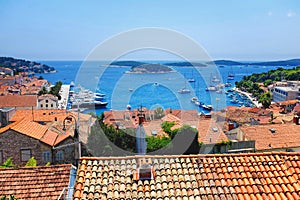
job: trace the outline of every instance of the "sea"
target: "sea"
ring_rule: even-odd
[[[144,74],[129,73],[131,66],[110,66],[105,62],[62,61],[38,61],[53,67],[56,69],[56,73],[38,74],[35,76],[41,76],[53,84],[58,81],[62,81],[63,84],[68,84],[75,83],[75,90],[82,87],[92,91],[105,94],[105,98],[101,101],[109,102],[105,108],[85,109],[85,113],[93,112],[98,115],[105,111],[112,110],[126,110],[129,106],[133,109],[143,107],[154,110],[158,107],[165,109],[197,110],[200,113],[208,113],[209,111],[191,101],[192,97],[197,97],[200,103],[206,105],[212,105],[215,110],[220,110],[229,106],[253,106],[249,100],[241,95],[230,92],[235,85],[235,81],[240,81],[243,77],[255,73],[261,73],[276,69],[279,67],[288,68],[292,68],[295,66],[255,66],[251,65],[225,66],[193,67],[169,66],[175,71],[170,73]],[[218,92],[214,91],[206,91],[206,88],[213,85],[226,84],[231,86],[225,87]],[[142,61],[147,63],[164,64],[178,61]],[[190,93],[179,93],[179,89],[189,89]],[[227,80],[229,74],[234,75],[233,80]]]

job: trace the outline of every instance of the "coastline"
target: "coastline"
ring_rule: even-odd
[[[235,87],[233,87],[233,90],[237,92],[246,96],[247,96],[247,97],[256,107],[260,107],[261,106],[259,102],[258,104],[258,101],[254,100],[256,99],[250,96],[253,94],[246,92],[242,91],[239,89]]]

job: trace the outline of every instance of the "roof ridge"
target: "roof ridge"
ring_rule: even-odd
[[[300,152],[277,152],[273,151],[275,152],[269,152],[249,153],[242,153],[222,154],[203,154],[183,155],[138,155],[122,156],[102,157],[82,157],[79,159],[84,160],[109,160],[126,159],[130,159],[149,158],[184,158],[203,157],[211,157],[209,158],[216,157],[233,157],[252,156],[258,156],[277,155],[289,155],[291,156],[296,155],[300,156]]]
[[[49,168],[65,167],[70,166],[71,168],[72,164],[54,164],[56,165],[42,166],[22,166],[8,167],[0,168],[0,172],[2,170],[27,170],[34,169]]]

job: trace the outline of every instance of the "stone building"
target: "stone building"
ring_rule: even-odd
[[[29,159],[33,156],[37,161],[37,165],[44,165],[49,162],[53,164],[62,163],[76,163],[75,157],[76,147],[77,149],[76,142],[74,145],[75,140],[68,130],[65,134],[62,130],[60,134],[59,132],[50,130],[47,126],[42,125],[36,122],[30,121],[24,118],[23,120],[15,122],[5,127],[0,129],[0,164],[10,157],[12,157],[13,163],[18,166],[24,166]]]
[[[50,94],[44,94],[46,95],[42,95],[38,97],[38,109],[57,109],[58,107],[58,97],[55,96]]]

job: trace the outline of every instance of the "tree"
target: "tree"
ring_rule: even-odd
[[[271,106],[271,101],[272,97],[270,92],[266,92],[259,96],[259,100],[258,102],[262,104],[264,108],[269,108],[270,104]]]
[[[37,162],[35,158],[33,157],[31,157],[27,162],[25,166],[28,167],[30,166],[33,167],[37,166]]]
[[[160,137],[152,136],[148,136],[147,138],[146,136],[147,146],[147,152],[152,152],[160,149],[170,144],[171,140],[171,138],[169,137],[164,137],[166,136]]]
[[[0,166],[1,168],[14,167],[15,166],[12,161],[12,157],[10,157]]]

